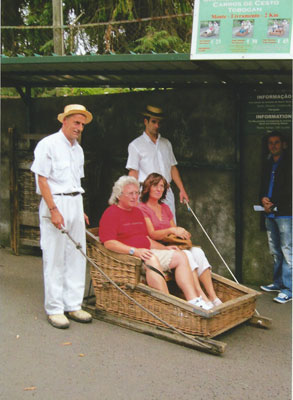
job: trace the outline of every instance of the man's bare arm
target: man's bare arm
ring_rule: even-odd
[[[173,180],[177,186],[180,192],[180,202],[182,203],[184,199],[188,202],[189,202],[189,198],[184,188],[184,186],[179,173],[178,169],[175,165],[171,167],[171,175]]]
[[[145,261],[146,260],[150,259],[153,255],[150,251],[149,249],[141,248],[134,248],[116,240],[109,240],[104,242],[104,246],[109,250],[115,251],[115,252],[123,254],[129,254],[130,249],[134,249],[134,253],[133,255],[140,258]]]
[[[130,168],[129,173],[128,175],[136,178],[137,180],[138,178],[138,171],[133,169],[131,169]]]
[[[51,221],[54,225],[56,228],[61,229],[64,225],[64,221],[63,217],[56,206],[46,177],[39,175],[38,176],[38,182],[42,197],[43,197],[50,211],[51,217]]]

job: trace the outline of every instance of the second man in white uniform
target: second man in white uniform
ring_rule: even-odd
[[[180,192],[180,202],[189,201],[188,195],[185,190],[178,170],[176,166],[177,164],[170,141],[159,134],[160,123],[163,117],[163,113],[161,109],[148,105],[144,113],[143,112],[145,129],[144,133],[129,144],[128,151],[128,158],[126,167],[129,171],[129,175],[135,177],[141,183],[146,179],[149,174],[155,172],[163,175],[169,184],[173,180],[177,186]],[[170,208],[174,216],[176,220],[175,203],[174,195],[170,187],[166,196],[165,202]]]

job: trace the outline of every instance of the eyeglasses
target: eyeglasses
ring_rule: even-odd
[[[132,192],[126,193],[122,193],[124,196],[129,197],[136,197],[140,194],[139,193],[138,191],[134,191]]]

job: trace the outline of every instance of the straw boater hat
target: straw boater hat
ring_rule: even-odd
[[[152,106],[148,105],[147,104],[146,109],[142,114],[145,116],[153,117],[159,119],[165,118],[164,117],[164,115],[162,109]]]
[[[63,113],[58,114],[57,120],[63,123],[64,118],[70,115],[77,114],[81,114],[85,116],[86,118],[85,124],[87,124],[91,122],[93,117],[92,118],[92,114],[88,111],[86,109],[83,105],[75,104],[73,104],[65,106],[64,111]]]

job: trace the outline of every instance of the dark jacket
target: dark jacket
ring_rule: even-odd
[[[275,214],[277,216],[292,216],[292,164],[291,157],[284,151],[281,159],[275,173],[275,179],[271,198],[271,202],[276,206],[278,210]],[[260,199],[267,197],[273,162],[273,158],[271,157],[265,161],[262,171]]]

